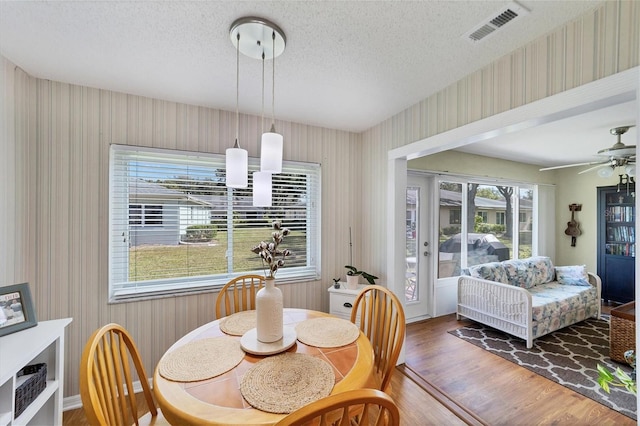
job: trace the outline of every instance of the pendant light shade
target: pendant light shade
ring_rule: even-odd
[[[261,156],[260,169],[262,172],[277,173],[281,173],[282,169],[283,145],[283,136],[275,132],[273,125],[270,131],[262,134],[261,143]]]
[[[248,154],[247,150],[238,147],[237,141],[233,148],[226,149],[226,186],[232,188],[246,188],[248,185]]]
[[[239,143],[239,68],[239,58],[240,34],[239,31],[236,35],[236,112],[236,135],[234,147],[226,149],[225,158],[226,180],[225,185],[230,188],[246,188],[248,185],[248,154],[247,150],[240,148]]]
[[[267,172],[253,172],[253,206],[258,207],[272,207],[272,174]]]
[[[281,173],[282,169],[283,145],[283,136],[275,131],[275,59],[277,55],[275,54],[276,36],[276,32],[272,31],[272,59],[273,63],[272,78],[272,124],[269,132],[263,133],[261,141],[261,172]]]

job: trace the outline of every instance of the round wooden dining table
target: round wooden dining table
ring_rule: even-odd
[[[267,425],[274,424],[286,414],[274,414],[251,407],[243,397],[240,388],[242,376],[253,366],[266,357],[245,353],[243,360],[233,369],[216,377],[194,382],[180,382],[165,379],[156,367],[153,379],[154,384],[153,389],[157,402],[165,418],[173,425],[193,425],[197,424],[218,425]],[[335,384],[330,394],[334,394],[350,390],[376,386],[373,372],[374,364],[374,355],[372,347],[366,336],[361,331],[355,342],[344,346],[329,348],[321,348],[307,345],[297,340],[287,352],[308,354],[326,361],[332,366],[335,376]],[[228,336],[220,328],[218,319],[192,331],[180,339],[168,349],[165,355],[188,343],[203,339],[219,336],[227,336],[240,340],[241,336]],[[326,313],[310,310],[285,308],[284,313],[284,326],[294,326],[304,320],[332,316]]]

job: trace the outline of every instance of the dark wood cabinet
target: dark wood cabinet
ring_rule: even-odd
[[[635,300],[635,185],[628,186],[617,186],[598,187],[598,259],[597,270],[602,282],[602,298],[606,301],[613,301],[623,303]]]

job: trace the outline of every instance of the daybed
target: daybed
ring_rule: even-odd
[[[601,311],[601,280],[596,274],[587,273],[585,265],[575,266],[554,267],[549,257],[539,256],[526,259],[487,263],[469,267],[458,280],[457,319],[464,317],[489,326],[525,340],[527,348],[532,348],[534,339],[559,329],[592,317],[599,318]]]

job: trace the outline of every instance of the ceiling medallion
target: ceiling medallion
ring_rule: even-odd
[[[286,37],[283,31],[274,23],[266,19],[257,17],[243,17],[234,21],[230,28],[230,38],[234,48],[240,42],[239,51],[244,55],[255,59],[262,60],[264,55],[264,59],[268,60],[278,56],[283,53],[286,45]],[[242,34],[240,38],[237,37],[238,33]]]

